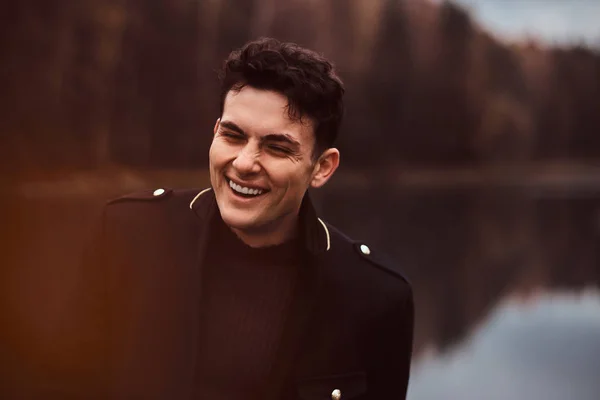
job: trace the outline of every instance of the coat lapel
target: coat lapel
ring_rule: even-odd
[[[329,233],[324,223],[318,219],[314,208],[308,195],[306,193],[300,211],[300,232],[304,239],[306,250],[302,268],[300,269],[292,301],[282,336],[277,357],[269,380],[269,385],[263,398],[268,399],[295,398],[294,384],[298,361],[302,358],[305,347],[308,328],[314,325],[314,319],[321,295],[326,271],[330,240]]]
[[[195,283],[193,301],[196,305],[193,317],[193,343],[190,347],[190,352],[192,359],[192,366],[190,370],[190,379],[187,386],[192,391],[195,386],[196,372],[198,363],[199,345],[198,340],[200,332],[200,307],[202,299],[202,279],[204,268],[204,262],[206,255],[211,230],[214,225],[214,221],[217,216],[218,210],[214,193],[211,188],[203,190],[194,197],[189,206],[191,210],[196,214],[198,231],[196,246],[196,259],[193,279]]]

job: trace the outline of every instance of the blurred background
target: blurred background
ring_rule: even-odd
[[[207,187],[207,159],[213,124],[218,115],[218,89],[215,71],[231,50],[256,37],[266,35],[312,47],[334,61],[347,86],[347,117],[339,140],[343,166],[326,187],[312,194],[323,218],[394,257],[413,282],[417,302],[413,369],[408,399],[600,399],[600,65],[600,2],[593,0],[463,0],[459,1],[403,0],[22,0],[7,2],[0,18],[0,210],[1,373],[0,388],[7,398],[41,398],[56,385],[67,346],[59,328],[69,304],[83,243],[103,202],[130,191],[164,187]]]

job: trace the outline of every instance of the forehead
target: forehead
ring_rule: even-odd
[[[292,136],[302,144],[312,145],[315,141],[313,123],[309,118],[297,119],[291,119],[288,112],[288,101],[286,97],[279,93],[246,86],[239,91],[230,91],[225,98],[222,119],[233,122],[241,128],[249,135],[287,134]]]

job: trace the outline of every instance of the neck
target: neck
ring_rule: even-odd
[[[286,221],[280,221],[276,229],[269,227],[264,227],[260,229],[249,231],[230,227],[231,230],[247,245],[254,248],[267,247],[281,244],[292,239],[297,235],[298,227],[298,217],[292,218]]]

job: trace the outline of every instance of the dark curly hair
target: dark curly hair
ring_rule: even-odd
[[[319,54],[293,43],[281,42],[272,38],[261,38],[245,44],[242,48],[233,51],[225,61],[219,75],[221,83],[220,112],[222,116],[226,96],[230,90],[238,91],[247,86],[258,89],[274,91],[286,96],[288,100],[288,112],[291,119],[300,120],[304,117],[310,118],[314,123],[316,142],[312,157],[316,158],[325,150],[333,146],[338,134],[344,110],[343,101],[344,87],[342,81],[337,75],[332,64]]]

